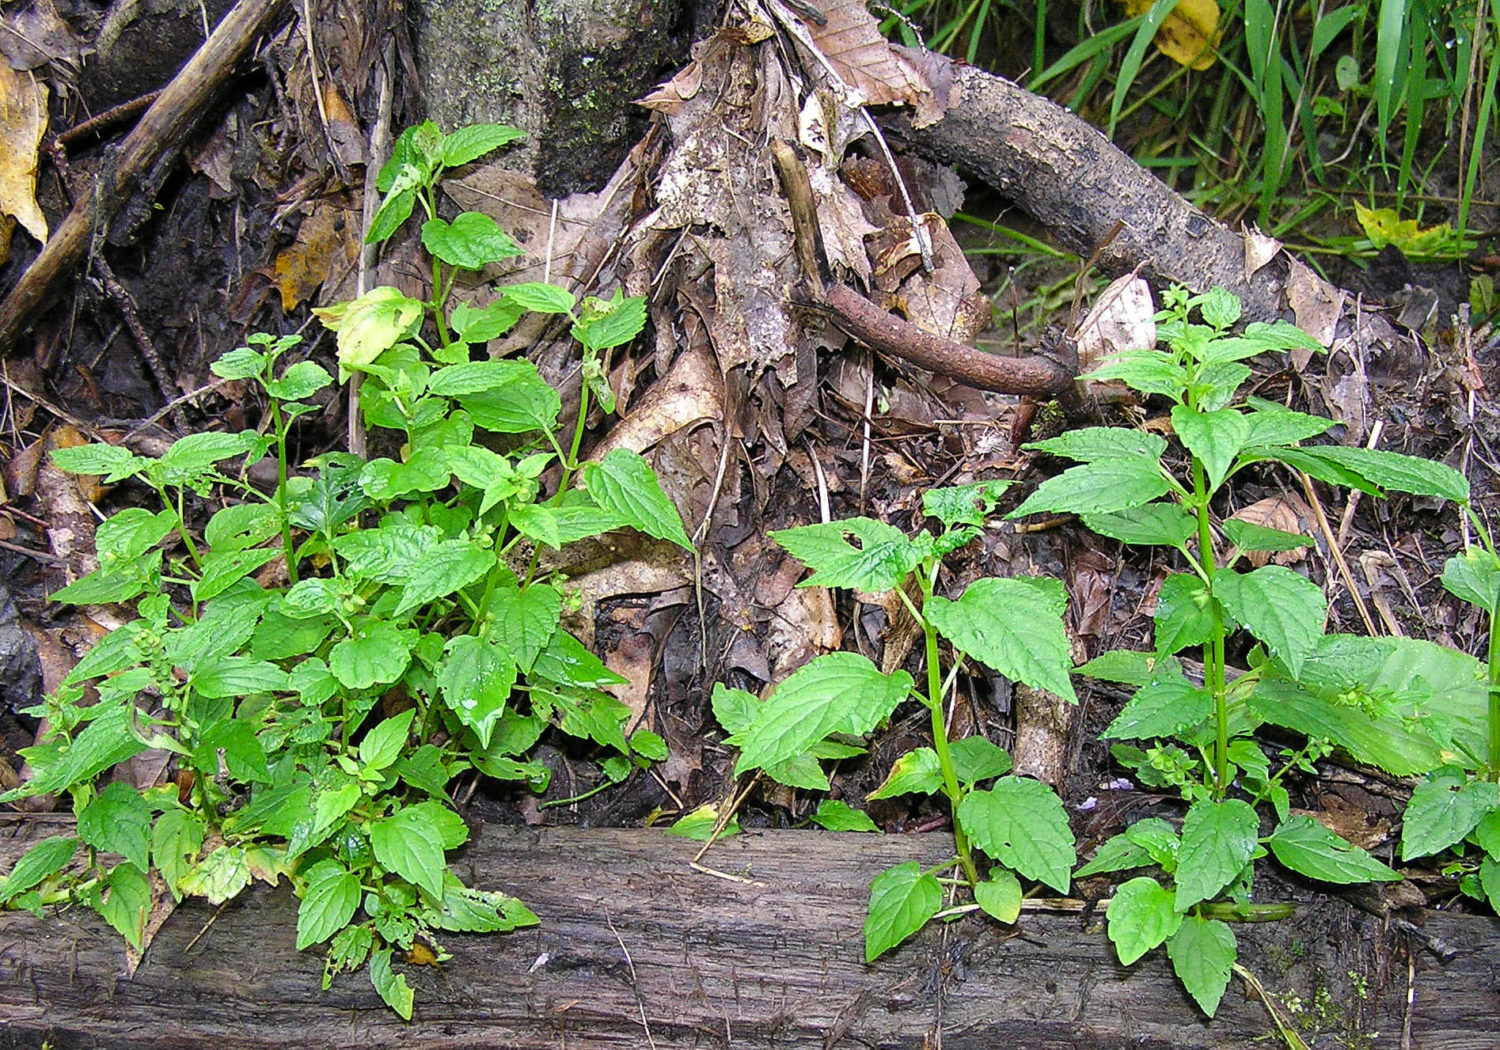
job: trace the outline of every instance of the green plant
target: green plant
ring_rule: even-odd
[[[862,517],[778,531],[772,538],[814,571],[802,584],[895,593],[923,632],[926,682],[921,688],[905,670],[884,674],[860,654],[841,652],[818,657],[784,679],[764,702],[741,690],[715,686],[713,712],[741,752],[736,774],[759,770],[780,783],[804,790],[828,790],[829,780],[818,762],[860,754],[857,743],[911,696],[928,709],[934,743],[901,756],[871,800],[910,793],[945,796],[952,816],[956,857],[926,872],[914,861],[895,866],[873,879],[865,930],[866,959],[872,960],[921,929],[930,918],[979,909],[1007,924],[1016,921],[1024,895],[1018,875],[1066,892],[1076,852],[1064,809],[1050,786],[1011,774],[1007,752],[980,736],[950,742],[943,704],[966,655],[1011,678],[1075,699],[1069,676],[1069,646],[1061,619],[1066,597],[1059,581],[1040,577],[982,578],[952,601],[936,593],[943,557],[974,540],[1009,481],[988,481],[925,492],[922,511],[942,527],[910,537],[889,524]],[[830,828],[876,830],[865,814],[825,802],[814,819]],[[977,903],[942,912],[943,883],[967,886]],[[939,639],[948,640],[954,652],[945,665]],[[956,866],[960,879],[939,879],[939,873]]]
[[[35,777],[0,800],[67,791],[78,818],[77,833],[37,843],[0,885],[0,902],[34,909],[69,897],[90,904],[139,951],[145,942],[154,871],[171,895],[230,899],[252,880],[289,877],[299,898],[297,947],[329,942],[325,980],[362,966],[390,1008],[410,1019],[414,993],[391,964],[396,952],[440,951],[443,931],[505,931],[537,919],[512,896],[464,886],[445,859],[469,834],[448,800],[448,783],[467,770],[545,790],[549,769],[527,755],[548,726],[597,746],[603,781],[613,784],[666,753],[662,738],[644,730],[625,736],[628,708],[604,690],[621,681],[560,624],[567,596],[560,580],[538,571],[540,552],[626,525],[691,549],[677,511],[640,455],[621,450],[581,467],[577,459],[588,393],[567,450],[557,440],[560,398],[527,360],[470,360],[472,346],[503,333],[530,309],[569,317],[594,391],[604,394],[602,356],[642,330],[645,309],[639,298],[576,302],[568,290],[542,283],[510,286],[488,307],[446,306],[454,275],[518,251],[488,216],[467,212],[448,222],[435,214],[440,175],[517,137],[503,125],[470,126],[445,135],[430,123],[406,131],[379,179],[384,195],[370,238],[389,238],[420,201],[429,214],[421,236],[433,259],[433,298],[422,302],[385,287],[320,313],[337,334],[340,373],[363,373],[365,420],[400,446],[399,458],[325,454],[307,476],[288,472],[289,428],[332,377],[310,360],[284,366],[300,339],[258,335],[214,364],[216,374],[260,388],[269,397],[269,433],[191,433],[156,459],[104,444],[57,451],[57,465],[116,484],[137,478],[159,494],[162,510],[122,509],[97,528],[98,569],[53,595],[69,603],[136,603],[137,618],[105,636],[34,713],[49,720],[49,736],[24,752]],[[176,783],[140,790],[119,782],[96,788],[97,775],[149,747],[172,753]],[[224,465],[276,453],[276,491],[266,496]],[[187,494],[221,504],[198,536]],[[554,496],[541,500],[541,478],[550,467],[560,476]],[[82,845],[83,871],[66,871]],[[587,490],[569,487],[581,469]]]
[[[1480,610],[1488,633],[1488,660],[1483,682],[1487,693],[1485,746],[1480,750],[1458,746],[1462,758],[1435,771],[1417,785],[1405,810],[1401,848],[1403,860],[1454,851],[1459,858],[1445,870],[1461,876],[1460,886],[1464,893],[1487,902],[1500,913],[1500,778],[1500,646],[1493,635],[1500,610],[1500,563],[1489,530],[1470,508],[1470,521],[1480,541],[1447,560],[1442,577],[1443,586],[1451,593]],[[1466,843],[1479,849],[1478,863],[1464,857]]]
[[[1231,476],[1275,462],[1319,480],[1375,494],[1399,490],[1467,505],[1469,489],[1462,475],[1443,465],[1395,453],[1337,446],[1303,446],[1333,423],[1236,393],[1251,373],[1243,361],[1265,351],[1320,349],[1306,334],[1285,323],[1249,325],[1238,337],[1228,334],[1241,313],[1235,298],[1218,288],[1203,296],[1170,290],[1157,322],[1167,348],[1117,354],[1092,374],[1171,401],[1170,424],[1187,457],[1179,470],[1159,435],[1129,428],[1085,428],[1028,447],[1080,463],[1041,484],[1010,516],[1046,511],[1077,513],[1091,530],[1122,542],[1174,548],[1188,569],[1165,578],[1156,602],[1154,652],[1109,651],[1077,669],[1080,674],[1126,685],[1135,691],[1103,736],[1119,741],[1112,752],[1145,786],[1179,793],[1188,806],[1180,830],[1161,818],[1145,818],[1109,841],[1075,877],[1158,866],[1164,877],[1138,876],[1118,887],[1108,911],[1108,934],[1126,965],[1164,943],[1176,972],[1205,1013],[1215,1013],[1237,956],[1233,931],[1224,921],[1248,909],[1254,860],[1269,851],[1283,866],[1313,879],[1339,884],[1396,879],[1398,874],[1306,816],[1291,816],[1284,780],[1294,770],[1310,771],[1332,745],[1401,775],[1428,771],[1475,738],[1475,661],[1424,642],[1325,635],[1326,601],[1319,586],[1282,565],[1240,568],[1250,552],[1282,552],[1311,544],[1306,537],[1215,514],[1215,498]],[[1282,751],[1276,769],[1252,735],[1265,722],[1306,734],[1304,747]],[[1227,643],[1240,627],[1254,640],[1245,673],[1232,676]],[[1189,648],[1202,651],[1203,680],[1191,679],[1175,654]],[[1258,807],[1269,802],[1275,829],[1263,837]]]

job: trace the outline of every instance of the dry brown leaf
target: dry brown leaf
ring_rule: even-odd
[[[274,278],[282,299],[283,310],[288,313],[313,295],[324,282],[352,265],[358,254],[357,220],[353,213],[327,203],[315,207],[312,215],[303,220],[294,243],[278,254],[273,265]]]
[[[13,70],[29,71],[54,62],[63,65],[57,72],[70,73],[68,66],[78,66],[81,43],[68,24],[59,14],[53,0],[33,0],[29,4],[7,11],[4,16],[5,31],[0,31],[0,52]]]
[[[1262,499],[1243,508],[1231,515],[1231,519],[1262,527],[1300,535],[1308,535],[1312,523],[1302,520],[1297,507],[1284,496],[1273,496]],[[1257,569],[1273,559],[1279,564],[1288,565],[1302,561],[1305,557],[1305,547],[1281,552],[1257,551],[1245,552],[1245,556]]]
[[[803,23],[812,42],[845,84],[857,91],[863,103],[870,105],[905,104],[916,106],[933,93],[905,57],[896,52],[880,32],[878,22],[866,7],[864,0],[835,0],[821,9],[827,24],[818,25],[809,21]]]
[[[1346,296],[1341,290],[1337,292],[1306,265],[1295,259],[1290,259],[1286,290],[1287,300],[1294,314],[1296,324],[1325,347],[1332,347]],[[1299,371],[1306,363],[1306,359],[1300,363],[1293,361]]]
[[[1282,247],[1281,242],[1252,226],[1246,226],[1243,231],[1245,254],[1244,276],[1247,281],[1272,260]]]
[[[1200,71],[1210,69],[1216,61],[1214,50],[1222,35],[1219,31],[1220,10],[1214,0],[1180,0],[1173,12],[1163,21],[1153,41],[1158,50],[1181,65]],[[1153,0],[1125,0],[1126,12],[1133,17],[1146,13],[1153,5]]]
[[[1087,371],[1109,355],[1135,350],[1152,349],[1156,344],[1155,308],[1148,283],[1137,275],[1127,274],[1113,281],[1098,297],[1094,305],[1079,326],[1076,334],[1080,371]]]
[[[37,169],[40,143],[47,126],[47,89],[32,73],[13,70],[6,62],[0,62],[0,213],[11,216],[37,240],[45,243],[48,236],[47,221],[35,199]],[[9,236],[5,240],[5,252],[9,250]]]

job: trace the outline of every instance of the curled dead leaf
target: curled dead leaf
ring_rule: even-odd
[[[35,199],[39,147],[47,125],[47,88],[31,73],[14,70],[5,62],[0,62],[0,213],[11,216],[37,240],[45,243],[48,236],[47,221]],[[4,251],[9,252],[8,230],[4,242]]]
[[[1214,52],[1222,35],[1219,30],[1220,10],[1215,0],[1180,0],[1173,12],[1161,23],[1153,42],[1159,51],[1179,64],[1201,72],[1211,68],[1216,60]],[[1126,11],[1132,17],[1144,14],[1153,6],[1152,0],[1125,0]]]

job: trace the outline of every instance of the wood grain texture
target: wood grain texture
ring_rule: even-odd
[[[452,936],[444,942],[454,955],[443,967],[405,969],[417,995],[416,1021],[407,1026],[385,1009],[363,974],[342,977],[322,993],[320,954],[294,951],[294,902],[288,890],[254,889],[228,905],[205,932],[213,908],[186,904],[166,923],[133,979],[124,979],[122,941],[88,910],[77,908],[41,920],[13,912],[0,918],[0,1047],[106,1047],[516,1047],[920,1047],[939,1024],[946,1050],[990,1048],[1136,1047],[1188,1050],[1269,1045],[1266,1012],[1234,982],[1212,1026],[1196,1013],[1159,952],[1128,971],[1116,963],[1097,917],[1029,913],[1014,931],[972,918],[928,932],[870,966],[863,962],[861,928],[869,878],[889,865],[912,859],[938,864],[951,848],[944,836],[843,836],[814,832],[748,832],[714,847],[708,862],[756,881],[732,883],[688,869],[697,845],[653,830],[488,828],[462,854],[458,867],[475,886],[517,893],[540,915],[542,926],[503,936]],[[1349,1032],[1375,1033],[1371,1047],[1400,1047],[1405,1014],[1408,955],[1381,922],[1340,901],[1318,897],[1288,924],[1237,927],[1242,959],[1272,992],[1311,998],[1326,984]],[[1500,957],[1494,920],[1432,915],[1425,927],[1459,951],[1445,968],[1417,953],[1411,1045],[1426,1050],[1468,1050],[1493,1045]],[[1370,992],[1363,1001],[1350,992],[1349,972],[1361,975]],[[24,846],[13,840],[0,843],[5,866]]]

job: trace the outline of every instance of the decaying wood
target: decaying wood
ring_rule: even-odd
[[[173,148],[209,113],[210,102],[258,37],[271,25],[286,0],[239,0],[134,127],[99,177],[93,191],[78,201],[0,306],[0,352],[7,351],[24,330],[34,313],[54,294],[59,280],[71,275],[94,241],[166,151]]]
[[[946,67],[943,79],[952,78],[948,108],[942,120],[917,129],[904,114],[887,123],[921,153],[982,178],[1051,230],[1061,244],[1087,257],[1103,244],[1099,262],[1106,270],[1119,275],[1144,264],[1143,275],[1155,283],[1181,283],[1197,290],[1219,285],[1240,296],[1248,317],[1264,319],[1282,315],[1287,268],[1285,264],[1259,265],[1255,247],[1245,236],[1208,217],[1113,145],[1102,133],[1063,107],[977,68],[952,64],[934,54],[926,60]]]
[[[454,957],[441,966],[404,969],[417,994],[416,1022],[406,1025],[385,1009],[363,975],[344,976],[322,993],[320,956],[294,952],[294,903],[288,891],[251,890],[218,913],[203,904],[184,905],[163,927],[133,979],[123,979],[121,941],[93,913],[80,907],[42,920],[13,912],[0,917],[0,1045],[8,1047],[318,1047],[728,1047],[920,1047],[940,1025],[945,1048],[1214,1048],[1276,1045],[1265,1010],[1234,982],[1212,1026],[1196,1013],[1159,953],[1128,970],[1116,964],[1097,915],[1027,913],[1014,931],[971,918],[934,928],[870,966],[863,962],[861,927],[870,877],[896,862],[935,864],[947,857],[952,840],[941,836],[850,837],[814,832],[746,833],[714,846],[708,862],[750,881],[724,881],[687,868],[698,845],[651,830],[488,828],[464,852],[458,866],[471,883],[520,895],[541,917],[542,925],[502,937],[452,936],[444,942]],[[1340,901],[1315,897],[1287,924],[1236,926],[1242,959],[1273,995],[1297,995],[1310,1005],[1319,986],[1328,989],[1327,1045],[1401,1046],[1405,1024],[1414,1048],[1471,1048],[1493,1045],[1495,920],[1431,915],[1424,929],[1457,952],[1445,966],[1423,951],[1408,957],[1402,940],[1380,921]],[[1414,1004],[1407,1016],[1408,958],[1414,963]],[[1368,989],[1364,998],[1352,990],[1351,973]],[[14,857],[22,847],[12,839],[0,851]]]

